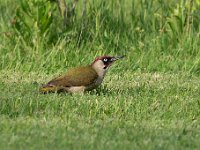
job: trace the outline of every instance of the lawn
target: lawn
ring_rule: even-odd
[[[199,149],[200,143],[200,43],[199,7],[198,1],[181,2],[147,1],[127,0],[123,3],[119,0],[88,1],[85,18],[86,24],[81,19],[82,2],[78,0],[75,16],[66,28],[62,27],[62,23],[56,3],[43,0],[32,0],[27,4],[20,4],[23,0],[14,2],[10,0],[6,1],[0,0],[0,36],[1,40],[0,48],[0,146],[2,150],[33,149],[51,150],[60,149],[87,149],[114,149],[160,149],[164,150],[179,149]],[[40,86],[59,74],[66,72],[69,68],[89,64],[99,55],[127,55],[124,59],[117,62],[110,68],[101,86],[95,90],[81,94],[56,93],[46,94],[40,94],[38,90]],[[187,13],[191,13],[192,21],[187,22]],[[30,6],[30,10],[25,9],[21,6]],[[51,12],[53,16],[49,18]]]

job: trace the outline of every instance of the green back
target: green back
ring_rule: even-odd
[[[82,67],[74,68],[70,69],[67,73],[50,81],[48,84],[52,86],[62,86],[66,87],[75,86],[86,86],[91,84],[95,82],[98,77],[98,75],[94,69],[90,66],[84,66],[86,67]]]

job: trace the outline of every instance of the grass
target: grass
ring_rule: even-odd
[[[22,1],[0,0],[0,36],[1,40],[0,47],[0,145],[2,149],[74,149],[199,149],[200,132],[200,98],[200,69],[199,10],[199,5],[197,1],[192,2],[178,1],[145,1],[127,0],[123,2],[119,0],[104,1],[88,1],[85,16],[81,16],[83,6],[81,0],[77,5],[76,14],[67,28],[63,27],[56,4],[38,0],[29,1],[30,6],[30,12],[22,8]],[[94,57],[105,54],[110,55],[126,54],[126,58],[113,65],[109,71],[102,86],[95,90],[81,95],[71,95],[66,93],[58,94],[38,94],[39,86],[71,67],[89,64],[93,61]],[[192,21],[187,19],[187,14],[191,14]],[[18,23],[13,25],[13,17]],[[39,5],[33,1],[40,1]],[[47,14],[41,10],[47,10]],[[17,14],[18,10],[22,15]],[[188,10],[192,6],[191,12]],[[45,22],[49,23],[48,27]]]
[[[6,149],[101,149],[178,149],[198,149],[200,136],[199,127],[200,102],[199,99],[200,94],[199,89],[199,78],[194,76],[179,74],[137,73],[127,72],[122,76],[116,75],[111,71],[106,78],[104,86],[96,91],[82,95],[54,94],[44,95],[37,93],[38,86],[34,81],[40,82],[46,80],[47,75],[39,73],[23,74],[13,72],[1,71],[1,116],[0,129],[1,133],[0,140],[0,146]],[[13,74],[13,76],[8,75]]]

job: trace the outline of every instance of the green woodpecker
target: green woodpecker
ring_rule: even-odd
[[[82,92],[89,90],[91,90],[95,88],[101,84],[107,71],[112,64],[114,62],[119,59],[123,58],[125,56],[118,56],[114,57],[108,56],[100,56],[102,57],[97,57],[92,64],[84,67],[79,67],[70,69],[67,73],[54,79],[50,81],[45,85],[40,88],[40,92],[42,93],[57,92],[63,92],[63,91],[71,93]]]

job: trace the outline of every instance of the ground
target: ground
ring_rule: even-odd
[[[188,149],[198,149],[200,145],[199,143],[200,137],[200,123],[199,116],[200,108],[199,96],[200,98],[199,83],[199,77],[191,76],[187,74],[172,74],[129,72],[116,74],[111,69],[106,78],[103,85],[97,90],[80,95],[71,95],[66,93],[60,94],[42,94],[38,93],[38,88],[41,83],[50,79],[53,75],[49,76],[42,73],[24,73],[9,71],[1,71],[0,79],[1,97],[1,113],[0,130],[1,134],[0,139],[0,146],[6,149]]]

